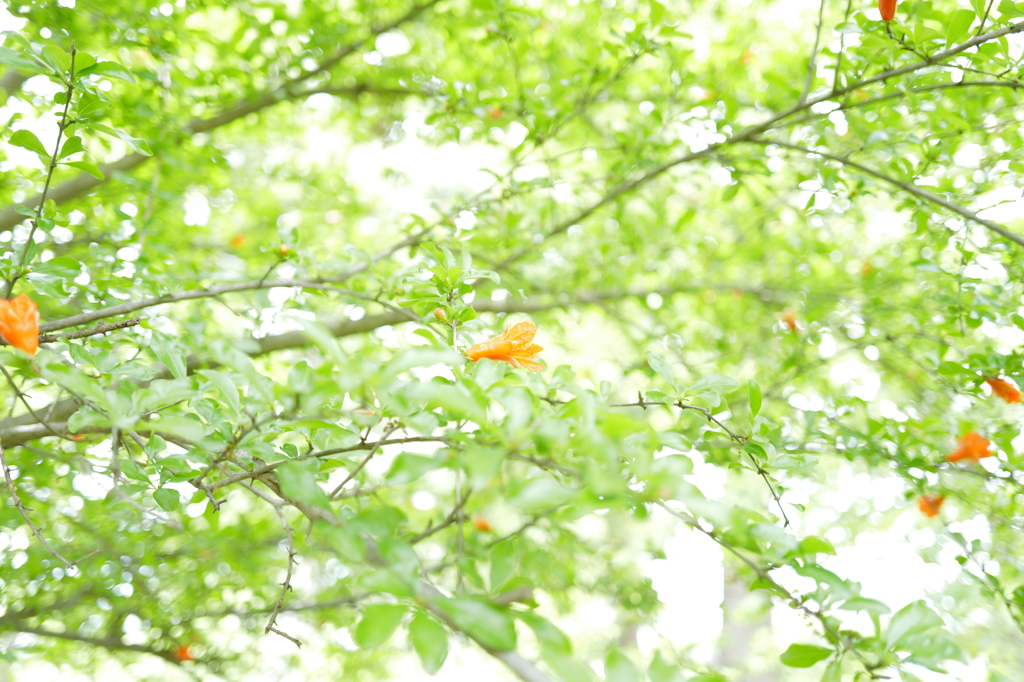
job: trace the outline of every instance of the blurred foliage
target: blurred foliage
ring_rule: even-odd
[[[991,680],[1011,680],[1023,666],[1021,405],[998,399],[985,380],[1023,381],[1021,89],[1024,6],[908,0],[887,24],[867,5],[558,0],[430,0],[421,6],[403,2],[30,0],[9,5],[0,60],[5,147],[0,152],[0,274],[8,298],[24,292],[40,306],[43,344],[36,355],[0,347],[8,418],[0,420],[6,486],[0,508],[0,664],[17,678],[42,662],[102,679],[276,679],[268,642],[290,646],[287,667],[314,678],[383,679],[413,651],[428,674],[437,674],[456,645],[478,646],[524,680],[732,680],[760,672],[781,680],[913,679],[956,662],[985,659]],[[806,640],[744,664],[715,665],[665,636],[637,647],[636,632],[664,612],[646,568],[680,534],[718,544],[731,575],[775,607],[790,608],[809,624]],[[888,604],[830,568],[830,558],[872,533],[932,527],[923,560],[962,566],[943,592]],[[462,352],[528,316],[537,323],[545,371],[532,374],[498,360],[467,361]],[[595,598],[614,610],[614,627],[559,628]],[[990,458],[949,463],[957,438],[974,429],[991,441]],[[895,505],[870,506],[879,480],[903,490]],[[935,520],[919,515],[916,498],[944,494]],[[708,470],[728,481],[720,494],[706,486]]]

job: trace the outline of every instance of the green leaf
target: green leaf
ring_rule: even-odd
[[[682,674],[679,667],[669,664],[663,657],[660,651],[656,651],[648,670],[648,677],[651,682],[682,682]]]
[[[105,61],[101,61],[77,71],[77,76],[102,75],[120,79],[133,84],[136,82],[134,76],[123,66],[115,62]]]
[[[568,487],[550,478],[538,478],[530,481],[508,500],[509,504],[525,510],[542,510],[562,506],[569,503],[578,497],[578,491]]]
[[[70,162],[62,162],[62,165],[73,167],[85,172],[102,181],[105,177],[102,171],[95,164],[85,161],[72,161]]]
[[[13,133],[9,139],[9,143],[15,146],[24,148],[42,155],[48,156],[48,152],[35,134],[27,130],[18,130]]]
[[[639,672],[631,659],[617,649],[613,649],[607,655],[605,661],[605,673],[607,682],[640,682]]]
[[[412,598],[416,595],[415,587],[396,571],[388,568],[374,570],[363,574],[358,581],[359,586],[370,591],[391,594],[401,598]]]
[[[943,621],[924,601],[918,600],[909,604],[894,614],[889,622],[886,641],[889,648],[896,648],[905,637],[942,625]]]
[[[960,9],[954,12],[947,25],[947,48],[957,44],[967,36],[971,25],[976,18],[975,11],[964,9]]]
[[[674,387],[676,386],[673,371],[666,361],[658,355],[648,351],[647,355],[649,364],[661,378]]]
[[[77,153],[84,152],[85,148],[82,142],[81,137],[77,136],[71,136],[62,145],[58,158],[64,158]]]
[[[326,525],[319,529],[327,538],[334,550],[345,560],[351,562],[360,562],[364,560],[366,551],[364,542],[356,530],[347,525],[339,527],[339,526]]]
[[[159,506],[166,511],[173,511],[179,508],[180,504],[180,493],[175,490],[167,488],[161,488],[153,492],[153,497]]]
[[[48,73],[40,64],[18,52],[7,47],[0,46],[0,64],[6,65],[15,69],[26,70],[41,74]]]
[[[832,650],[818,646],[802,644],[793,644],[780,656],[780,660],[785,666],[796,668],[808,668],[825,659],[833,654]]]
[[[498,650],[513,650],[516,645],[516,635],[513,617],[505,610],[497,607],[492,604],[468,597],[456,597],[454,598],[437,598],[433,600],[434,605],[449,617],[457,629],[476,640],[485,647]]]
[[[748,381],[749,396],[751,415],[752,418],[757,416],[760,411],[762,404],[762,393],[760,387],[757,382],[752,379]]]
[[[100,132],[108,135],[120,139],[134,151],[147,156],[151,156],[152,152],[147,143],[141,139],[135,138],[124,131],[112,128],[108,126],[95,123],[89,125],[94,129]]]
[[[365,607],[362,618],[355,628],[353,634],[353,638],[360,647],[366,649],[378,646],[388,640],[400,623],[408,609],[405,605],[380,604]]]
[[[65,279],[74,279],[81,273],[82,265],[80,261],[69,257],[63,256],[61,257],[56,257],[34,266],[32,274],[40,274],[51,275],[58,278]]]
[[[572,652],[572,645],[570,640],[564,632],[549,621],[530,611],[522,611],[515,614],[533,630],[537,640],[546,656],[569,656]]]
[[[442,467],[442,463],[432,458],[422,456],[403,453],[396,458],[386,476],[387,481],[394,485],[398,485],[418,480],[427,473]]]
[[[687,389],[687,393],[698,393],[703,391],[726,392],[730,391],[738,387],[737,381],[727,376],[716,374],[710,374],[702,377]]]
[[[998,7],[1001,16],[1008,19],[1017,18],[1024,16],[1024,8],[1010,0],[1002,0]]]
[[[882,602],[872,599],[861,597],[853,597],[840,604],[837,608],[850,611],[863,611],[867,612],[873,616],[878,616],[887,614],[891,611],[889,607]]]
[[[226,402],[229,408],[236,414],[240,414],[241,410],[241,406],[238,388],[227,374],[221,371],[211,370],[200,370],[198,374],[210,381],[217,390],[222,401]]]
[[[205,426],[195,418],[173,415],[162,415],[159,420],[155,419],[145,422],[146,426],[153,431],[174,435],[191,442],[199,442],[205,435]]]
[[[490,572],[489,582],[492,591],[497,590],[508,581],[515,569],[518,559],[514,540],[507,539],[493,546],[489,552]]]
[[[301,501],[324,509],[331,510],[331,505],[326,493],[317,483],[316,475],[319,471],[319,463],[315,458],[302,461],[287,461],[275,470],[278,477],[282,494],[289,499]]]
[[[448,635],[446,629],[425,613],[417,612],[412,619],[409,626],[409,637],[425,671],[430,675],[436,674],[443,664],[448,654]]]
[[[183,378],[187,376],[187,372],[185,355],[173,338],[163,334],[155,333],[150,343],[150,347],[175,378]]]

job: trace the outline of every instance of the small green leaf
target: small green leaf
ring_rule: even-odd
[[[887,643],[890,648],[894,648],[906,637],[942,625],[943,621],[924,601],[918,600],[909,604],[894,614],[888,626]]]
[[[1009,19],[1024,16],[1024,8],[1019,6],[1011,0],[1002,0],[998,6],[1001,17]]]
[[[540,645],[546,656],[569,656],[572,652],[572,645],[570,640],[564,632],[549,621],[529,611],[522,611],[515,614],[532,629]]]
[[[64,158],[80,152],[84,152],[85,148],[80,137],[76,135],[68,138],[62,145],[58,158]]]
[[[686,390],[689,393],[698,393],[704,391],[727,392],[738,387],[737,381],[727,376],[716,374],[710,374],[702,377]]]
[[[320,532],[324,533],[331,545],[342,558],[350,562],[362,562],[365,557],[365,544],[357,531],[349,526],[332,526],[328,525],[321,528]]]
[[[238,414],[241,410],[238,388],[225,372],[212,370],[200,370],[198,374],[209,380],[217,390],[222,401],[226,402],[234,413]]]
[[[640,677],[637,668],[631,659],[617,649],[613,649],[607,654],[605,662],[606,682],[640,682]]]
[[[378,646],[388,640],[399,624],[407,611],[407,607],[403,605],[379,604],[366,607],[363,612],[363,616],[353,632],[353,638],[360,647],[366,649]]]
[[[179,508],[180,504],[180,492],[169,488],[160,488],[153,493],[154,499],[161,508],[167,511],[173,511]]]
[[[964,9],[958,9],[952,16],[948,23],[947,34],[947,46],[952,46],[958,44],[968,33],[971,25],[976,17],[975,11]]]
[[[48,73],[38,63],[16,51],[4,46],[0,46],[0,64],[2,64],[16,69],[20,69],[32,71],[36,73],[43,74]]]
[[[105,177],[103,173],[95,164],[85,161],[73,161],[71,162],[63,162],[64,165],[76,168],[85,172],[102,181]]]
[[[69,257],[63,256],[53,258],[38,265],[33,268],[33,274],[43,274],[65,279],[73,279],[81,273],[82,264],[79,260]]]
[[[286,462],[276,469],[282,494],[289,499],[300,501],[320,507],[324,509],[331,510],[330,502],[326,494],[317,482],[316,475],[319,470],[319,462],[314,459],[302,461],[292,461]]]
[[[183,378],[187,376],[187,371],[184,352],[178,346],[175,340],[164,334],[153,334],[150,346],[158,358],[168,369],[175,378]]]
[[[92,123],[91,127],[100,132],[120,139],[132,149],[136,152],[147,156],[151,156],[152,152],[147,143],[141,139],[135,138],[121,130],[112,128],[108,126]]]
[[[781,662],[788,667],[801,668],[808,668],[825,659],[833,654],[832,650],[818,646],[801,644],[792,644],[780,657]]]
[[[760,410],[762,405],[762,393],[758,383],[751,379],[748,383],[751,417],[756,417]]]
[[[495,545],[489,553],[490,569],[490,586],[492,591],[501,587],[511,576],[518,561],[514,539],[507,539]]]
[[[402,484],[417,480],[427,473],[441,467],[442,463],[432,458],[404,453],[397,456],[386,476],[389,483],[396,485]]]
[[[867,612],[873,616],[878,616],[890,613],[890,608],[882,602],[872,599],[861,597],[854,597],[847,600],[837,607],[842,610],[853,611],[863,611]]]
[[[430,675],[436,674],[443,664],[448,654],[448,635],[446,629],[432,618],[421,612],[417,612],[409,626],[409,633],[410,639],[425,671]]]
[[[673,371],[667,362],[657,354],[649,352],[647,354],[649,364],[659,376],[675,388],[675,381]]]
[[[660,651],[656,651],[652,661],[648,669],[648,677],[651,682],[682,682],[682,674],[680,668],[669,663],[663,658]]]
[[[115,62],[103,61],[81,69],[77,73],[78,76],[103,75],[120,79],[133,84],[136,82],[134,76],[123,66]]]
[[[21,147],[43,155],[48,155],[47,151],[35,134],[27,130],[18,130],[13,133],[9,139],[9,143],[15,146]]]
[[[472,637],[485,647],[500,650],[513,650],[516,645],[516,633],[513,618],[508,612],[489,603],[466,597],[447,598],[436,598],[433,603],[451,619],[457,629]]]
[[[507,501],[512,505],[527,510],[538,510],[561,506],[570,502],[577,497],[578,491],[563,485],[550,478],[538,478],[530,481]]]

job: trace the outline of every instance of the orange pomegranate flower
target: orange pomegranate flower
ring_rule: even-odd
[[[950,462],[954,462],[966,459],[970,459],[976,462],[982,458],[990,457],[993,453],[988,450],[988,446],[992,443],[975,431],[970,431],[959,439],[960,445],[956,450],[948,455],[946,459]]]
[[[928,517],[932,518],[938,515],[946,496],[944,495],[923,495],[918,498],[918,505],[921,512]]]
[[[523,367],[532,372],[538,372],[543,371],[543,366],[539,363],[532,360],[543,348],[532,343],[537,330],[536,325],[528,320],[506,328],[501,335],[490,340],[474,345],[464,353],[473,363],[482,358],[487,358],[492,360],[508,362],[515,367]]]
[[[994,395],[999,397],[1008,403],[1022,403],[1022,393],[1018,388],[1006,380],[997,378],[989,378],[984,381],[991,387]]]
[[[485,532],[491,532],[491,527],[488,521],[485,517],[481,516],[476,516],[473,520],[473,525],[479,530]]]
[[[174,655],[179,663],[187,661],[194,661],[195,659],[190,649],[190,645],[186,644],[177,646],[174,649]]]
[[[244,246],[248,241],[248,236],[243,234],[239,234],[232,237],[230,241],[231,246],[235,248],[240,248]]]
[[[32,355],[36,353],[39,341],[39,315],[37,305],[24,293],[10,300],[0,299],[0,334],[7,343]]]

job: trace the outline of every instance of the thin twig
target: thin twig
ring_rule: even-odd
[[[59,158],[61,143],[65,130],[71,125],[68,121],[68,115],[72,101],[72,97],[74,90],[74,82],[76,50],[73,40],[70,50],[70,66],[68,76],[64,107],[58,127],[58,131],[53,154],[51,156],[46,178],[35,216],[31,222],[29,233],[16,268],[8,279],[4,298],[10,298],[16,282],[22,276],[33,241],[34,235],[39,226],[45,206],[46,199]]]
[[[29,517],[27,512],[33,510],[24,505],[19,496],[8,465],[2,443],[0,443],[0,466],[2,466],[6,483],[14,504],[32,532],[48,552],[53,556],[61,561],[70,570],[75,570],[75,565],[66,559],[49,544],[43,536],[38,528]]]
[[[815,155],[832,160],[890,184],[920,198],[943,207],[971,221],[983,226],[1024,247],[1024,236],[1019,235],[1012,232],[1002,226],[981,217],[976,213],[907,182],[903,182],[874,169],[852,161],[848,158],[779,141],[758,138],[747,141],[757,144],[773,145],[811,155]]]
[[[814,44],[809,58],[808,69],[803,90],[798,101],[800,103],[805,102],[811,88],[814,78],[817,64],[816,60],[822,31],[824,11],[826,0],[820,0],[819,7],[819,11]]]
[[[334,500],[341,492],[346,484],[350,482],[369,462],[374,456],[380,447],[382,442],[386,442],[389,436],[401,426],[397,422],[393,422],[386,430],[380,439],[376,442],[367,455],[356,468],[352,470],[342,482],[334,490],[329,496],[329,499]]]
[[[296,552],[292,528],[285,517],[280,504],[273,504],[274,508],[279,517],[285,530],[288,555],[287,573],[283,583],[280,596],[269,617],[265,630],[265,634],[273,632],[296,644],[299,649],[303,644],[297,639],[281,631],[275,627],[277,618],[284,604],[287,593],[293,590],[291,582],[293,574],[293,568],[297,563],[295,559]]]
[[[470,496],[469,491],[458,500],[456,505],[453,509],[443,521],[437,525],[429,528],[414,536],[408,540],[409,544],[414,545],[461,520],[464,520],[465,516],[462,511]]]

